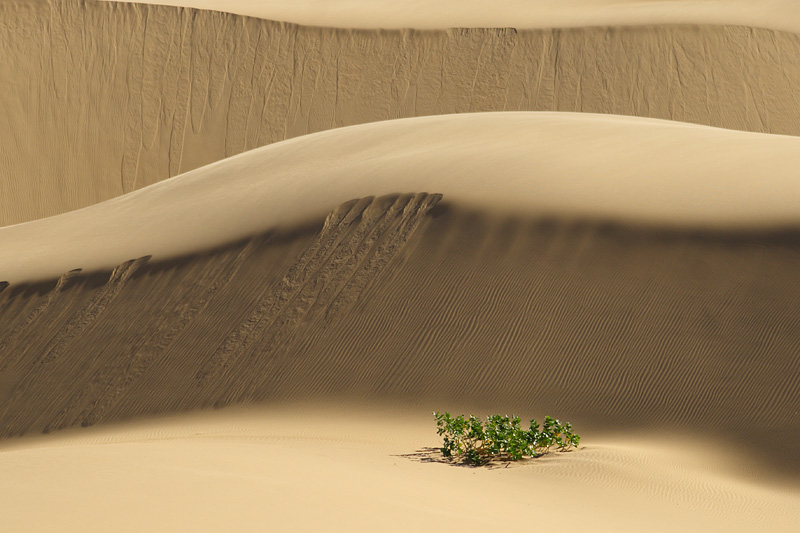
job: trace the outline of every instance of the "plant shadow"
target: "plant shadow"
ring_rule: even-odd
[[[422,463],[436,463],[445,464],[456,467],[469,468],[496,469],[503,468],[507,468],[512,465],[512,461],[494,461],[484,464],[476,464],[457,457],[447,457],[442,454],[441,448],[433,447],[425,447],[411,453],[393,455],[393,457],[400,457],[412,461]]]

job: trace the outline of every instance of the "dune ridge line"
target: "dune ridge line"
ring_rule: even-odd
[[[795,104],[800,77],[800,35],[744,26],[663,25],[526,30],[487,28],[443,30],[344,30],[303,26],[169,6],[63,0],[52,2],[0,3],[0,54],[8,60],[2,71],[4,101],[10,102],[0,126],[0,141],[14,156],[0,159],[0,226],[42,218],[95,204],[248,150],[298,136],[339,127],[406,117],[494,111],[561,111],[643,116],[767,133],[800,135],[800,111]]]

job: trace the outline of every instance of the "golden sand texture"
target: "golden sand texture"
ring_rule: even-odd
[[[322,132],[266,146],[85,209],[0,230],[0,280],[14,282],[54,279],[71,269],[110,269],[129,259],[149,255],[160,260],[219,246],[277,228],[288,229],[323,217],[341,203],[355,198],[409,191],[438,192],[457,204],[509,215],[570,217],[623,221],[638,225],[732,229],[796,227],[800,224],[800,140],[796,137],[747,133],[660,120],[579,113],[506,112],[465,114],[386,121]]]
[[[0,437],[250,402],[394,402],[427,410],[450,405],[521,411],[535,407],[564,417],[587,431],[628,435],[634,432],[693,434],[695,439],[756,456],[729,467],[743,476],[755,464],[772,479],[799,475],[795,443],[800,437],[800,359],[800,334],[796,304],[800,295],[800,236],[797,231],[730,232],[651,229],[574,220],[503,216],[441,203],[437,195],[420,194],[351,201],[334,210],[323,223],[293,233],[264,236],[213,252],[162,263],[142,258],[102,274],[68,274],[69,279],[34,285],[12,284],[0,294]]]
[[[623,440],[597,435],[580,452],[549,455],[533,461],[490,469],[461,468],[430,461],[424,448],[439,445],[427,410],[387,407],[380,410],[363,406],[331,408],[330,404],[312,404],[297,408],[261,409],[169,418],[158,422],[92,429],[5,444],[0,455],[0,496],[6,506],[3,521],[11,530],[48,531],[57,526],[60,531],[228,530],[260,532],[265,530],[320,531],[483,531],[494,528],[520,532],[566,522],[574,529],[597,532],[640,531],[671,532],[675,530],[745,532],[760,529],[789,532],[800,519],[797,488],[764,485],[732,474],[727,464],[748,460],[730,453],[719,442],[712,446],[692,436],[673,434],[664,440],[631,436]],[[42,501],[47,501],[47,513],[41,512]]]
[[[800,409],[800,107],[800,11],[794,1],[507,0],[173,1],[240,15],[169,6],[72,0],[0,0],[0,281],[0,496],[3,528],[14,530],[458,531],[570,529],[585,531],[793,531],[800,519]],[[443,462],[430,412],[434,409],[569,419],[583,437],[579,450],[492,469],[462,468]]]
[[[246,150],[299,135],[342,126],[402,117],[483,111],[530,110],[598,112],[662,118],[751,131],[790,134],[800,133],[800,116],[797,107],[800,67],[800,39],[795,33],[735,26],[670,25],[560,29],[352,30],[300,26],[214,12],[161,6],[63,0],[51,2],[0,2],[0,90],[3,94],[0,127],[0,226],[31,220],[91,205]]]

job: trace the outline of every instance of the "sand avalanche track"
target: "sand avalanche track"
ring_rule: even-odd
[[[800,94],[800,37],[794,33],[735,26],[670,25],[529,30],[500,29],[408,30],[344,30],[300,26],[220,13],[154,5],[56,0],[49,2],[0,2],[0,93],[0,143],[5,153],[0,159],[0,226],[17,223],[88,206],[247,150],[292,137],[335,127],[405,117],[466,112],[533,110],[594,112],[662,118],[758,132],[800,134],[800,112],[795,104]]]

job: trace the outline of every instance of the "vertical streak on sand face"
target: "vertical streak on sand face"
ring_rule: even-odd
[[[144,256],[121,264],[113,270],[107,283],[83,307],[75,317],[49,341],[40,356],[35,356],[28,375],[18,383],[16,388],[11,392],[2,412],[4,416],[12,405],[25,395],[27,391],[35,382],[43,368],[56,362],[60,356],[66,352],[73,341],[83,335],[114,299],[119,295],[128,279],[142,266],[148,262],[151,256]]]
[[[335,316],[356,303],[362,296],[365,288],[379,278],[384,269],[407,242],[413,231],[417,229],[423,217],[438,203],[442,196],[438,194],[419,193],[414,195],[401,195],[387,208],[381,198],[374,201],[360,222],[349,229],[351,235],[350,243],[343,246],[344,252],[338,258],[332,257],[327,268],[321,270],[317,282],[318,288],[305,316],[299,318],[287,329],[282,323],[280,328],[275,328],[251,350],[250,364],[252,369],[246,384],[230,383],[227,391],[217,403],[221,405],[254,395],[260,387],[258,376],[264,374],[279,376],[283,370],[288,373],[277,379],[290,379],[296,368],[292,363],[302,352],[295,342],[303,338],[307,341],[311,341],[325,330],[326,326]],[[353,261],[347,261],[347,250],[355,246],[356,241],[360,241]],[[369,211],[377,212],[377,223],[373,225]]]
[[[83,333],[98,317],[120,292],[129,278],[143,265],[150,259],[149,255],[135,260],[130,260],[120,265],[113,270],[108,282],[103,288],[89,303],[74,320],[69,323],[64,329],[51,340],[40,361],[43,365],[53,362],[64,352],[71,341]]]
[[[354,271],[345,286],[341,288],[328,306],[326,312],[326,317],[329,321],[335,314],[352,305],[407,243],[414,231],[418,228],[424,217],[441,199],[442,195],[438,194],[428,195],[423,193],[415,195],[406,205],[399,221],[392,230],[385,235],[377,234],[382,240],[368,261],[358,264],[359,268]]]
[[[797,135],[800,131],[796,86],[800,75],[800,37],[794,33],[730,26],[597,27],[531,30],[476,28],[443,31],[359,30],[307,27],[221,13],[165,6],[62,0],[58,2],[0,2],[3,100],[12,103],[4,109],[0,145],[37,146],[39,150],[18,150],[0,162],[0,191],[15,193],[0,208],[0,226],[41,218],[91,205],[248,150],[301,135],[339,127],[407,117],[490,111],[573,111],[627,115],[685,121],[731,129]]]
[[[319,256],[324,256],[340,237],[339,225],[344,221],[357,217],[365,206],[358,202],[350,202],[338,208],[327,217],[320,237],[311,248],[304,253],[279,283],[272,287],[265,288],[257,305],[246,320],[227,336],[204,367],[197,373],[198,385],[203,385],[211,378],[228,368],[246,349],[252,342],[253,338],[271,323],[294,293],[305,281]]]
[[[15,326],[5,339],[0,342],[0,354],[7,354],[6,358],[0,361],[0,373],[17,358],[12,358],[13,349],[16,342],[34,321],[42,315],[51,305],[64,288],[67,283],[81,272],[81,269],[74,269],[62,275],[58,280],[55,287],[48,293],[43,302],[30,313],[19,323]],[[1,292],[6,287],[0,287]]]
[[[193,319],[207,307],[216,294],[225,289],[247,259],[252,255],[256,240],[252,238],[242,249],[227,252],[231,256],[218,265],[205,266],[198,281],[177,288],[172,311],[161,316],[142,333],[139,343],[126,348],[96,371],[87,386],[78,391],[63,409],[49,424],[47,429],[58,429],[76,424],[86,427],[98,423],[135,381],[144,374],[153,362],[160,357]]]
[[[304,323],[330,320],[333,312],[355,302],[369,281],[375,277],[399,251],[419,224],[420,220],[439,201],[441,195],[420,194],[399,196],[387,207],[387,198],[368,198],[342,205],[329,215],[318,239],[289,270],[282,280],[265,292],[255,311],[232,333],[214,354],[198,375],[198,385],[211,385],[211,378],[227,371],[249,349],[252,357],[263,353],[270,356],[247,359],[253,370],[251,376],[260,375],[281,352],[281,348],[290,341]],[[253,387],[251,380],[228,383],[217,379],[226,391],[217,401],[215,405],[223,405],[247,394]]]
[[[260,342],[254,349],[253,367],[255,371],[246,386],[238,386],[239,397],[251,395],[260,387],[256,375],[287,373],[280,379],[292,379],[296,368],[292,364],[292,356],[299,357],[303,352],[302,346],[312,342],[324,332],[328,324],[364,297],[368,288],[377,281],[407,243],[426,215],[441,200],[442,194],[420,194],[399,196],[389,209],[378,206],[378,213],[386,213],[373,228],[368,228],[363,239],[359,228],[370,223],[362,221],[356,228],[354,237],[361,241],[355,254],[348,254],[353,258],[331,266],[339,272],[332,281],[323,278],[324,286],[304,320],[309,326],[300,330],[296,327],[288,331],[280,331],[284,336],[282,344]],[[237,396],[228,396],[227,402],[238,400]],[[299,336],[305,339],[298,347]],[[278,365],[278,369],[269,369],[272,364]]]

